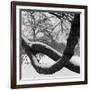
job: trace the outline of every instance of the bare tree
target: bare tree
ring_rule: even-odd
[[[33,66],[38,73],[46,74],[50,74],[54,73],[59,70],[63,68],[64,67],[66,67],[73,71],[78,72],[76,73],[80,73],[80,67],[76,66],[75,66],[71,63],[69,61],[72,56],[73,56],[74,52],[74,50],[75,46],[78,42],[80,31],[80,16],[79,14],[75,14],[74,18],[73,20],[73,15],[71,14],[72,15],[65,13],[60,13],[62,14],[56,13],[48,12],[51,14],[58,18],[59,18],[60,22],[61,20],[61,25],[63,24],[62,28],[63,28],[64,25],[66,27],[64,23],[63,23],[66,19],[66,21],[70,22],[71,26],[71,27],[68,39],[67,40],[67,44],[62,56],[57,53],[56,52],[56,51],[52,49],[52,48],[45,44],[39,43],[33,43],[28,41],[22,37],[22,45],[25,50],[25,51],[29,57]],[[56,63],[50,67],[48,68],[44,68],[41,66],[40,65],[37,61],[36,54],[39,53],[43,53],[45,54],[51,58],[56,61]],[[52,39],[53,41],[52,36],[50,32],[47,27],[46,27],[42,29],[41,28],[40,26],[39,28],[41,33],[42,31],[43,33],[48,35],[51,39],[51,41]],[[41,21],[43,22],[44,20],[42,19]],[[62,29],[62,31],[63,32],[64,29]],[[34,22],[33,25],[35,24]],[[55,29],[51,30],[52,31]]]

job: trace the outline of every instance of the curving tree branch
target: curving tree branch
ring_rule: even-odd
[[[40,65],[39,64],[37,58],[34,56],[38,53],[42,53],[48,56],[54,60],[55,61],[57,62],[54,64],[58,63],[59,59],[61,59],[62,55],[63,54],[61,54],[58,52],[57,52],[49,46],[45,44],[41,43],[33,43],[31,47],[30,44],[31,43],[30,41],[28,46],[28,43],[27,45],[24,39],[22,39],[22,45],[30,59],[33,66],[36,70],[38,73],[43,73],[44,75],[46,71],[46,74],[50,74],[49,73],[51,74],[51,72],[49,72],[51,67],[52,67],[52,66],[48,68],[49,67],[45,68],[44,68]],[[79,66],[75,66],[75,65],[69,62],[67,62],[67,64],[63,67],[65,67],[71,70],[72,71],[79,73],[80,73],[80,67]]]

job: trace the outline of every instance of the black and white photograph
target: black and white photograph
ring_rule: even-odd
[[[49,78],[57,76],[55,77],[73,76],[77,75],[76,76],[80,74],[80,62],[81,64],[80,57],[80,13],[74,12],[76,13],[71,12],[55,11],[42,11],[26,9],[27,10],[21,10],[20,13],[21,37],[20,40],[21,41],[20,46],[20,53],[21,57],[20,60],[21,60],[20,64],[22,65],[20,67],[21,79],[27,78],[26,79],[32,78],[34,79],[36,78],[40,78],[49,77]]]
[[[85,36],[85,25],[84,27],[85,21],[84,17],[85,15],[85,10],[81,8],[81,9],[76,8],[60,7],[58,5],[58,8],[52,7],[47,7],[41,6],[43,7],[36,6],[34,6],[34,4],[30,6],[21,6],[17,5],[16,8],[16,83],[19,85],[27,84],[25,85],[32,84],[43,84],[56,83],[60,83],[65,82],[63,83],[74,82],[81,82],[85,80],[85,54],[84,56],[85,50],[85,38],[84,40]]]

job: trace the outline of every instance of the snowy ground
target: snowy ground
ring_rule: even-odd
[[[25,60],[22,64],[21,76],[22,74],[21,78],[22,76],[22,80],[33,80],[37,79],[35,80],[40,79],[48,79],[52,78],[50,79],[55,78],[66,78],[64,77],[69,78],[76,77],[80,75],[81,74],[78,74],[69,70],[70,69],[65,68],[65,67],[59,71],[54,74],[48,75],[41,74],[37,73],[31,64],[29,59],[28,57],[26,62]],[[48,66],[49,65],[50,66],[54,64],[56,62],[52,60],[50,60],[52,59],[45,55],[41,58],[40,63],[43,65]],[[77,56],[73,56],[71,60],[70,61],[70,62],[75,64],[76,65],[80,66],[80,58]],[[30,62],[27,64],[25,63]]]

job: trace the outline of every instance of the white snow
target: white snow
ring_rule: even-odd
[[[54,78],[58,78],[69,77],[71,78],[75,76],[79,76],[80,74],[73,72],[66,68],[65,67],[63,68],[59,71],[54,74],[48,75],[41,74],[37,73],[35,69],[34,68],[31,63],[27,65],[24,63],[22,63],[21,72],[22,77],[21,75],[23,81],[24,80],[29,80],[42,79],[46,79],[44,78],[48,79],[52,78],[50,79]],[[39,63],[38,62],[36,58],[38,56],[34,57],[33,57],[35,64],[39,66],[45,67],[49,67],[55,63],[56,62],[47,56],[46,55],[42,55],[41,59]],[[77,56],[73,56],[70,61],[72,63],[76,65],[80,65],[80,57]],[[27,56],[28,62],[30,60]]]
[[[80,66],[80,61],[81,63],[80,58],[80,57],[76,55],[72,56],[72,58],[70,60],[70,62],[77,66]]]
[[[39,60],[39,62],[42,66],[43,67],[49,67],[55,64],[56,62],[52,59],[46,55],[41,56],[41,58],[38,57],[38,54],[37,56]]]
[[[56,61],[55,61],[46,55],[44,55],[40,58],[37,58],[41,60],[38,62],[42,65],[41,66],[45,67],[49,67],[56,63]],[[71,63],[77,66],[80,66],[80,57],[75,55],[73,56],[72,57],[70,60]]]
[[[22,77],[21,75],[23,81],[24,80],[37,80],[40,79],[41,80],[50,79],[48,80],[53,79],[58,78],[56,79],[61,78],[66,78],[64,77],[68,78],[71,78],[79,76],[79,74],[71,71],[68,69],[64,67],[65,68],[63,68],[59,71],[54,74],[46,75],[37,73],[36,71],[31,64],[27,65],[26,64],[22,64],[21,73]]]
[[[21,35],[23,36],[21,36],[30,47],[32,47],[32,45],[37,44],[39,44],[46,47],[47,48],[52,50],[57,54],[60,56],[62,56],[62,54],[56,50],[54,49],[50,46],[44,43],[36,41],[34,42],[33,40],[33,42],[28,40],[25,36]]]

